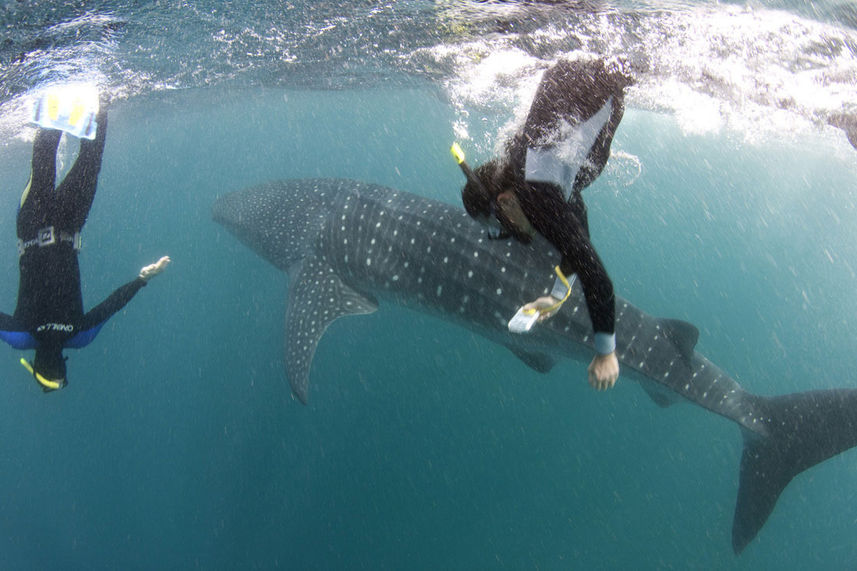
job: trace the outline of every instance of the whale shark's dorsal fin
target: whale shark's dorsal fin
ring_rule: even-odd
[[[339,317],[355,314],[370,314],[378,309],[377,301],[356,291],[344,283],[324,258],[312,256],[304,260],[299,267],[290,268],[289,273],[293,278],[290,285],[285,322],[286,329],[284,350],[286,372],[293,392],[302,403],[306,404],[308,395],[309,371],[318,342],[328,326]]]
[[[689,361],[692,359],[699,336],[699,330],[693,325],[684,321],[672,319],[661,319],[660,322],[661,327],[685,359]]]

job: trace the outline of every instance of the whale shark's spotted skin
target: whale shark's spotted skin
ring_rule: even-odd
[[[374,312],[376,297],[454,320],[523,353],[581,358],[592,355],[592,328],[582,291],[577,283],[561,312],[527,336],[508,333],[507,321],[520,305],[549,292],[559,257],[546,242],[537,239],[531,247],[509,240],[489,240],[460,208],[364,183],[321,179],[293,188],[275,182],[242,193],[237,234],[281,269],[302,276],[291,296],[301,302],[289,305],[291,324],[286,350],[290,381],[300,399],[306,401],[310,361],[316,344],[330,321],[345,314]],[[623,364],[682,397],[732,419],[759,433],[765,429],[751,408],[744,410],[741,387],[716,367],[692,351],[698,334],[691,324],[652,318],[620,298],[616,310],[617,354]],[[257,221],[244,228],[244,221]]]
[[[567,302],[554,317],[524,336],[508,333],[507,322],[520,305],[547,293],[553,282],[553,268],[560,260],[550,244],[537,237],[531,245],[491,240],[462,210],[440,202],[375,185],[342,179],[308,179],[270,182],[219,198],[213,208],[215,218],[249,247],[291,276],[286,322],[285,366],[293,392],[303,402],[307,401],[311,363],[317,345],[327,326],[341,316],[374,312],[380,298],[460,324],[507,347],[534,369],[547,372],[559,357],[590,358],[594,351],[592,329],[581,287],[576,283]],[[683,399],[736,422],[745,432],[745,446],[733,532],[733,547],[739,553],[763,526],[784,486],[798,472],[857,444],[857,390],[822,391],[769,398],[752,395],[694,349],[699,334],[689,323],[652,317],[617,296],[616,315],[616,350],[624,378],[631,374],[661,407]]]

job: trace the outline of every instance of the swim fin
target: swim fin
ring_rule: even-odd
[[[99,95],[96,87],[89,84],[68,84],[52,86],[42,91],[34,102],[32,108],[31,121],[40,127],[60,130],[79,138],[94,139],[96,135],[97,125],[96,119],[99,109]]]

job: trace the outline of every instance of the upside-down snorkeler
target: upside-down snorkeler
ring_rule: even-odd
[[[30,180],[22,195],[17,216],[17,229],[20,277],[17,305],[13,316],[0,313],[0,338],[16,349],[36,349],[32,364],[22,358],[21,362],[46,393],[67,385],[64,348],[83,348],[92,341],[106,321],[126,304],[150,279],[164,270],[171,260],[166,256],[143,268],[134,280],[120,287],[99,305],[84,314],[82,298],[78,254],[81,245],[80,236],[94,198],[106,139],[107,112],[96,96],[88,104],[77,99],[72,110],[65,115],[66,124],[62,125],[63,109],[71,104],[53,93],[38,103],[48,107],[42,114],[52,116],[55,125],[81,138],[77,160],[56,188],[56,153],[63,131],[53,128],[39,128],[34,140]],[[83,121],[90,121],[86,132],[72,128]]]
[[[531,320],[522,330],[555,314],[570,293],[571,287],[566,276],[576,274],[582,286],[594,332],[595,357],[588,368],[589,383],[597,390],[606,390],[614,386],[619,374],[619,366],[615,351],[615,301],[612,283],[589,238],[587,215],[581,192],[600,175],[609,156],[611,143],[624,111],[624,88],[634,82],[618,68],[601,60],[581,61],[562,60],[544,73],[523,128],[508,144],[506,156],[485,163],[473,171],[467,165],[456,144],[452,150],[468,180],[461,193],[463,204],[470,216],[489,226],[489,236],[496,238],[514,238],[527,244],[536,231],[543,236],[563,255],[551,296],[542,297],[522,307],[513,322],[519,317]]]

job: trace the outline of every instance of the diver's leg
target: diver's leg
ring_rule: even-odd
[[[32,239],[40,228],[47,226],[52,205],[56,174],[56,151],[63,132],[51,129],[39,129],[34,138],[31,172],[30,178],[21,198],[17,219],[17,233],[18,237],[25,240]]]
[[[71,232],[78,231],[83,227],[94,200],[106,139],[107,123],[107,111],[103,105],[96,119],[97,123],[96,137],[94,140],[82,139],[77,159],[72,167],[57,189],[57,195],[62,204],[61,209],[63,230]]]

